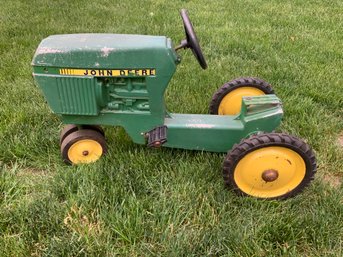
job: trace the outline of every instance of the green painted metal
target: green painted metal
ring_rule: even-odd
[[[166,115],[163,124],[159,123],[159,119],[150,115],[146,114],[135,115],[135,119],[128,117],[123,113],[103,113],[98,116],[84,116],[78,115],[74,116],[68,115],[63,116],[64,123],[71,124],[98,124],[123,127],[135,143],[142,144],[146,143],[144,134],[153,128],[165,124],[168,128],[168,141],[162,146],[167,147],[218,152],[227,152],[234,144],[239,142],[250,135],[261,132],[271,132],[280,124],[283,114],[283,112],[280,100],[274,95],[264,95],[266,96],[244,97],[242,101],[242,110],[240,114],[234,116],[190,114],[177,114],[171,113]],[[155,126],[149,126],[152,124],[147,124],[147,118],[151,123],[155,123]]]
[[[162,76],[172,73],[170,69],[178,60],[178,57],[173,49],[172,43],[170,39],[164,36],[131,35],[121,34],[67,34],[63,35],[53,35],[48,37],[41,42],[36,51],[32,64],[37,71],[37,67],[45,68],[50,67],[61,68],[86,68],[90,69],[111,68],[119,69],[130,68],[134,69],[139,68],[154,68],[158,69],[158,74]]]
[[[107,34],[73,34],[51,36],[43,40],[39,46],[33,59],[33,75],[37,83],[42,90],[53,112],[61,116],[63,122],[67,124],[92,124],[118,126],[122,126],[135,143],[146,144],[146,132],[163,125],[168,126],[167,141],[163,146],[208,151],[225,152],[231,148],[233,144],[254,133],[262,131],[269,132],[275,129],[279,125],[282,115],[281,101],[274,95],[244,98],[240,115],[230,116],[179,114],[168,113],[164,101],[164,92],[180,60],[174,49],[170,39],[162,36],[125,35]]]
[[[50,36],[42,41],[37,50],[33,59],[33,75],[41,88],[51,108],[56,114],[67,115],[97,115],[101,112],[113,111],[131,114],[135,113],[139,114],[147,112],[155,116],[159,116],[162,124],[166,110],[163,97],[166,88],[179,62],[179,58],[176,54],[170,39],[160,36],[125,35],[109,34],[72,34]],[[136,72],[145,72],[149,75],[153,69],[153,75],[136,76]],[[109,76],[108,72],[119,71],[119,76]],[[81,70],[81,75],[72,74]],[[91,76],[92,72],[96,72],[98,76]],[[100,72],[105,74],[99,77]]]
[[[283,113],[280,100],[274,95],[268,95],[264,96],[260,96],[243,98],[241,113],[235,116],[209,115],[172,114],[164,120],[168,128],[168,142],[163,146],[178,148],[200,150],[218,152],[227,152],[235,144],[252,134],[263,132],[271,132],[280,124]]]

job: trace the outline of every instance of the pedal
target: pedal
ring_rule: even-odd
[[[159,126],[161,127],[157,127],[151,130],[145,134],[147,138],[148,142],[148,147],[153,147],[157,148],[167,142],[167,126]]]

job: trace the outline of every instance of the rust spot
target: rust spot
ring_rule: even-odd
[[[265,170],[262,174],[262,179],[266,182],[271,182],[275,181],[278,177],[279,176],[278,171],[273,169],[268,169],[270,170]]]
[[[161,142],[160,141],[156,141],[155,143],[154,141],[154,147],[160,147],[161,146]]]

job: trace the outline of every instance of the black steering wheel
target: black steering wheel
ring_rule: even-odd
[[[200,45],[190,20],[186,9],[182,9],[180,13],[182,18],[186,36],[186,39],[185,39],[181,41],[181,45],[176,48],[176,50],[177,50],[181,48],[190,48],[202,68],[205,69],[207,68],[207,64],[202,52]]]

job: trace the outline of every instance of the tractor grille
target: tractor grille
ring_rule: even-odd
[[[56,80],[56,85],[59,99],[60,103],[60,114],[81,115],[97,115],[99,111],[96,100],[95,83],[94,79],[81,78],[59,77]]]

